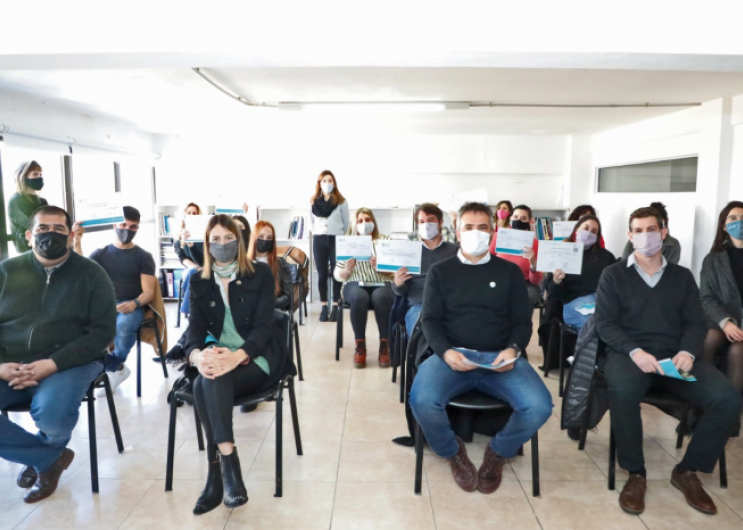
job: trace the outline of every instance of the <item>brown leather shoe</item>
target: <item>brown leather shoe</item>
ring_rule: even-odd
[[[386,339],[380,339],[379,358],[379,368],[388,368],[391,364],[389,348],[389,341]]]
[[[713,501],[704,489],[701,482],[694,471],[690,471],[679,473],[675,466],[671,478],[671,484],[678,489],[684,494],[687,504],[699,511],[706,514],[713,515],[717,513],[717,508]]]
[[[619,504],[624,512],[636,515],[643,513],[645,509],[646,478],[639,474],[630,474],[628,480],[624,486],[619,498]]]
[[[354,359],[354,368],[361,369],[365,368],[366,364],[366,343],[364,339],[356,340],[356,345]]]
[[[52,495],[56,489],[61,475],[70,465],[74,458],[74,452],[66,447],[62,454],[50,468],[39,474],[37,479],[31,490],[24,496],[24,502],[29,504],[38,502]]]
[[[465,491],[472,492],[478,488],[478,476],[476,468],[469,458],[463,441],[458,436],[456,439],[459,445],[459,450],[456,455],[449,460],[453,476],[458,486]]]
[[[17,476],[17,484],[20,488],[27,489],[32,487],[36,481],[38,476],[36,469],[32,466],[25,466]]]
[[[479,469],[478,476],[479,480],[478,489],[481,493],[490,494],[496,491],[500,485],[502,480],[503,470],[506,460],[493,451],[487,446],[485,452],[483,463]]]

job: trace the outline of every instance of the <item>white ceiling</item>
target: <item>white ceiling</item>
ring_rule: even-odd
[[[89,115],[118,119],[150,133],[179,134],[196,127],[266,124],[279,121],[306,127],[348,125],[375,128],[388,131],[443,134],[563,134],[594,133],[678,110],[685,107],[639,108],[540,108],[536,107],[476,108],[461,111],[429,112],[408,112],[364,116],[362,122],[355,116],[249,108],[224,95],[188,68],[156,69],[85,69],[0,71],[0,90],[25,94],[71,107]],[[743,72],[729,72],[521,68],[314,67],[233,67],[202,70],[230,91],[256,102],[305,101],[489,101],[500,103],[583,105],[697,103],[743,93]]]

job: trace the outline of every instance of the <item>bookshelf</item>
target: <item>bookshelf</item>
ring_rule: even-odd
[[[156,253],[157,257],[156,261],[158,278],[160,282],[164,301],[177,301],[179,282],[184,269],[174,249],[173,244],[174,239],[178,237],[180,230],[183,205],[168,205],[156,204],[155,209],[155,215]],[[204,211],[208,214],[214,214],[215,206],[206,206]]]

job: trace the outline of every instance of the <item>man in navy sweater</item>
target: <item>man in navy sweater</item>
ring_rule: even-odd
[[[517,265],[490,255],[488,250],[492,232],[492,216],[487,204],[467,203],[460,209],[457,235],[462,248],[456,255],[433,264],[428,273],[424,290],[421,319],[425,338],[435,354],[421,364],[412,386],[410,397],[411,408],[432,450],[438,455],[449,460],[456,483],[466,491],[494,492],[500,485],[503,467],[507,459],[515,456],[519,448],[534,435],[550,416],[553,406],[550,394],[541,379],[521,354],[531,338],[533,308],[530,303],[523,274]],[[450,399],[474,389],[505,401],[513,408],[513,413],[505,427],[491,441],[486,450],[479,472],[469,458],[462,440],[455,436],[447,416],[446,407]],[[506,361],[511,363],[498,368],[479,368],[477,364],[495,367]]]
[[[706,318],[694,278],[688,269],[669,262],[660,252],[667,232],[657,211],[651,208],[641,208],[630,214],[629,235],[635,250],[628,258],[606,269],[599,283],[595,318],[599,336],[608,345],[605,373],[608,386],[612,428],[617,447],[619,465],[630,473],[619,499],[620,507],[628,513],[638,514],[644,512],[646,484],[643,451],[643,434],[640,406],[641,401],[651,388],[660,388],[704,410],[683,459],[672,471],[671,483],[683,493],[688,504],[706,514],[716,514],[716,507],[696,475],[697,471],[711,473],[741,413],[741,396],[723,374],[709,364],[694,362],[701,353],[707,330]],[[691,373],[697,380],[692,382],[666,377],[658,361],[670,358],[678,370]]]

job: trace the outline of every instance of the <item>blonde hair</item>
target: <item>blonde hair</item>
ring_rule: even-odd
[[[35,191],[26,186],[25,178],[30,172],[37,171],[42,171],[41,166],[34,160],[23,162],[18,168],[15,173],[16,191],[25,196],[33,195]]]
[[[374,224],[374,229],[371,235],[373,241],[379,239],[379,229],[378,224],[374,215],[371,209],[364,207],[360,207],[356,212],[352,223],[350,223],[347,235],[359,235],[356,228],[358,217],[361,214],[365,214],[369,216],[372,220]]]
[[[210,247],[209,236],[210,232],[218,225],[228,230],[235,236],[238,243],[238,253],[236,258],[238,263],[238,275],[240,276],[254,273],[255,269],[249,259],[242,239],[240,230],[236,222],[229,216],[225,214],[219,214],[213,216],[207,225],[206,232],[204,238],[204,266],[201,276],[205,279],[210,279],[212,271],[212,266],[214,259],[209,251]]]

